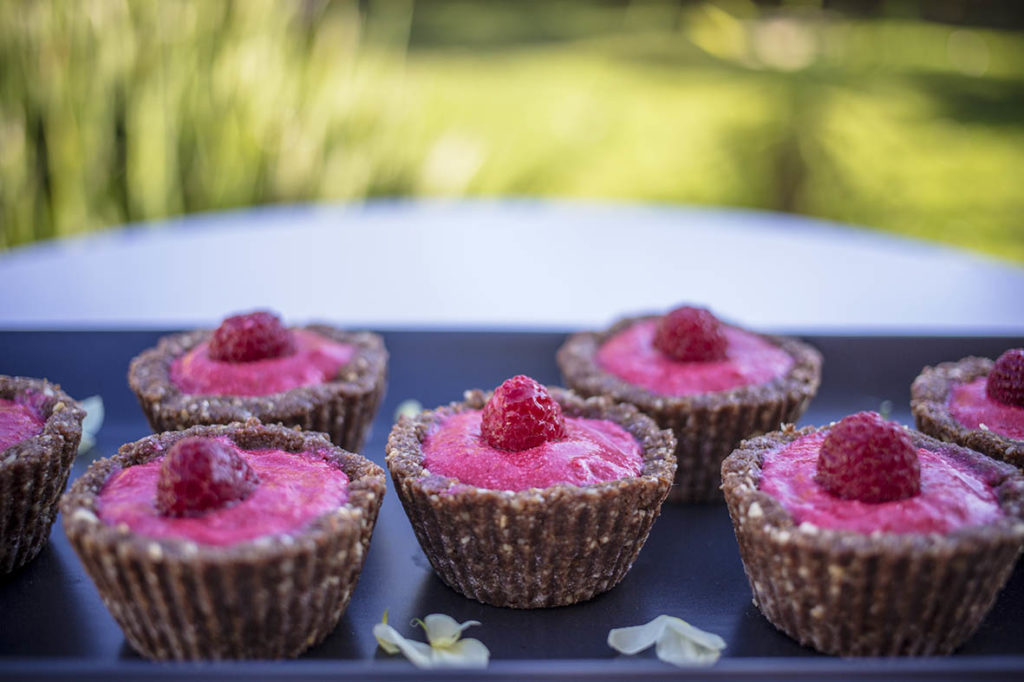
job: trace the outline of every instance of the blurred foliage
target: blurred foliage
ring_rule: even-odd
[[[0,5],[0,247],[182,213],[288,201],[359,199],[382,196],[558,196],[741,206],[798,212],[943,241],[1024,262],[1024,36],[1018,32],[934,23],[887,12],[868,18],[835,13],[819,2],[784,1],[770,7],[741,0],[714,2],[486,2],[387,0],[352,2],[41,0]]]

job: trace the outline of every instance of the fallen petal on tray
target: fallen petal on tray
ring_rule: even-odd
[[[726,645],[725,641],[717,635],[699,629],[679,618],[666,615],[662,615],[643,625],[613,629],[609,631],[607,642],[610,647],[626,655],[634,655],[656,644],[656,655],[662,661],[679,666],[689,666],[712,665],[717,661]]]
[[[81,401],[81,407],[86,410],[86,415],[82,423],[82,435],[78,450],[79,453],[87,451],[92,448],[95,443],[96,437],[103,424],[104,418],[104,404],[101,396],[95,395]]]
[[[488,666],[490,652],[483,643],[476,639],[462,639],[461,634],[466,628],[481,624],[477,621],[467,621],[461,624],[445,614],[430,614],[422,620],[414,620],[412,624],[421,626],[426,632],[429,644],[409,639],[403,636],[387,623],[387,612],[385,612],[382,621],[374,626],[373,633],[379,645],[385,652],[392,654],[400,652],[419,668],[452,667],[478,668]]]

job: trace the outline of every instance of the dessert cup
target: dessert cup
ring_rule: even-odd
[[[993,360],[980,357],[968,357],[959,361],[942,363],[934,367],[926,367],[913,383],[911,390],[911,407],[918,429],[941,440],[958,444],[1012,464],[1024,469],[1024,440],[1002,435],[987,428],[970,428],[961,423],[952,415],[949,405],[950,394],[955,385],[969,383],[982,377],[987,377],[993,366]],[[1024,423],[1024,408],[1020,408],[1022,425]]]
[[[128,376],[129,382],[154,432],[180,430],[196,425],[224,424],[254,417],[265,423],[279,423],[286,426],[327,433],[336,445],[356,453],[361,450],[386,387],[387,354],[382,339],[374,333],[345,331],[322,325],[313,325],[302,328],[336,342],[351,345],[355,351],[352,359],[340,368],[337,378],[323,383],[298,387],[283,392],[256,396],[220,395],[183,392],[170,377],[172,362],[211,338],[211,330],[194,331],[163,337],[156,347],[145,351],[132,360]]]
[[[463,402],[401,418],[392,430],[387,446],[387,464],[399,497],[422,548],[440,578],[459,593],[490,605],[518,608],[552,607],[585,601],[615,586],[625,576],[643,545],[667,495],[675,468],[674,437],[630,405],[616,404],[605,398],[584,400],[563,389],[551,388],[550,392],[566,416],[611,421],[626,430],[643,448],[643,466],[641,475],[587,486],[563,484],[517,491],[480,488],[431,472],[424,467],[423,442],[429,431],[454,414],[483,409],[489,396],[478,390],[468,391]]]
[[[809,345],[791,338],[757,335],[790,355],[793,360],[792,367],[783,375],[763,383],[746,385],[726,390],[685,395],[664,395],[627,381],[601,367],[597,360],[598,349],[609,339],[638,323],[656,320],[661,316],[642,316],[622,319],[605,332],[583,332],[572,335],[558,351],[557,360],[568,387],[583,396],[607,396],[616,401],[629,402],[654,419],[660,427],[673,430],[677,442],[676,457],[678,466],[675,481],[668,498],[670,502],[704,502],[721,501],[720,470],[722,460],[745,438],[779,428],[782,423],[797,421],[815,394],[820,381],[821,355]]]
[[[64,490],[82,435],[81,424],[86,412],[58,386],[44,380],[19,377],[0,376],[0,398],[13,401],[21,400],[33,408],[44,421],[41,432],[12,445],[0,453],[0,573],[10,573],[32,560],[45,545],[57,513],[57,503]]]
[[[184,431],[157,434],[123,446],[114,457],[95,462],[62,499],[63,527],[77,555],[130,644],[142,655],[154,659],[292,658],[322,640],[336,625],[353,592],[364,561],[385,488],[384,472],[372,462],[330,444],[323,434],[311,434],[276,425],[267,426],[252,420],[244,424],[193,427]],[[348,478],[348,501],[295,530],[218,547],[180,538],[150,538],[133,531],[125,524],[111,525],[100,518],[99,498],[108,480],[123,468],[145,463],[163,455],[176,441],[192,437],[227,438],[241,449],[278,449],[291,453],[312,453],[342,470]]]
[[[755,604],[774,626],[804,645],[826,653],[847,656],[894,656],[948,654],[967,640],[983,620],[1012,571],[1024,540],[1024,478],[1012,467],[975,452],[912,431],[913,446],[940,454],[985,482],[995,491],[1003,516],[991,522],[941,533],[862,531],[826,529],[808,522],[796,523],[791,513],[772,495],[760,489],[765,455],[819,429],[795,429],[790,425],[782,430],[746,441],[722,463],[723,489]]]

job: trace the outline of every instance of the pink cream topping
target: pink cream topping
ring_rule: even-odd
[[[46,421],[31,406],[15,401],[0,398],[0,451],[4,450],[42,432]]]
[[[868,534],[874,531],[894,533],[946,533],[959,528],[984,524],[1003,516],[994,490],[979,477],[938,453],[918,448],[921,476],[921,492],[911,497],[890,502],[870,503],[833,496],[814,481],[820,447],[826,436],[824,431],[799,438],[786,446],[766,454],[763,461],[760,489],[776,498],[798,523],[808,522],[822,528],[853,531]]]
[[[351,345],[339,343],[308,330],[296,329],[292,331],[296,350],[292,354],[248,362],[224,362],[211,359],[207,342],[203,342],[181,357],[174,359],[170,369],[170,380],[185,394],[260,396],[283,392],[299,387],[324,383],[333,379],[342,367],[350,361],[356,350]]]
[[[781,376],[790,370],[794,362],[789,354],[755,334],[724,325],[722,329],[727,341],[726,359],[722,360],[688,362],[675,360],[652,346],[658,320],[645,320],[631,326],[607,340],[598,351],[596,360],[602,369],[626,381],[663,395],[680,396],[727,390],[742,386],[760,384]]]
[[[543,488],[562,483],[583,486],[641,475],[643,464],[641,445],[630,434],[612,421],[565,417],[566,437],[519,451],[508,451],[490,447],[481,436],[481,411],[468,411],[451,416],[431,431],[423,441],[424,467],[432,473],[457,479],[462,483],[486,489],[519,491],[531,488]]]
[[[986,395],[986,385],[987,377],[981,377],[971,382],[954,386],[948,400],[948,406],[953,417],[961,424],[970,429],[980,429],[983,423],[988,430],[1011,439],[1024,440],[1024,407],[1006,404],[993,400]]]
[[[225,441],[234,448],[256,473],[260,481],[252,494],[240,502],[193,517],[176,517],[161,515],[155,503],[162,456],[144,464],[128,467],[113,475],[101,491],[98,502],[98,516],[109,525],[124,523],[134,532],[147,537],[184,539],[205,545],[228,546],[262,537],[297,530],[321,515],[344,504],[347,500],[348,476],[335,465],[322,459],[314,453],[290,453],[279,450],[242,450]]]

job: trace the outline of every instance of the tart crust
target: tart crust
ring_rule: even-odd
[[[584,400],[564,389],[548,388],[567,416],[612,420],[631,434],[643,447],[644,468],[640,476],[581,487],[565,484],[516,492],[473,487],[449,477],[433,474],[424,468],[422,443],[430,428],[456,413],[482,409],[490,395],[477,390],[467,391],[464,401],[399,419],[387,443],[387,463],[397,492],[424,552],[443,581],[463,595],[491,605],[518,608],[552,607],[584,601],[612,588],[625,576],[646,540],[669,489],[675,469],[674,437],[632,406],[601,398]]]
[[[1024,479],[1015,468],[961,447],[910,430],[914,446],[942,453],[972,471],[994,488],[1005,516],[989,524],[958,529],[946,534],[861,533],[821,528],[808,523],[797,524],[779,501],[759,489],[763,455],[817,430],[811,427],[799,430],[788,424],[783,430],[746,441],[722,463],[723,487],[744,566],[758,608],[773,625],[801,643],[826,653],[847,656],[947,655],[970,637],[986,615],[1012,571],[1024,540]]]
[[[38,379],[0,375],[0,398],[10,400],[29,391],[45,396],[39,406],[45,419],[42,432],[13,445],[0,454],[0,573],[9,573],[27,563],[37,555],[45,544],[57,513],[57,503],[66,486],[71,466],[76,456],[82,433],[81,424],[86,412],[57,385]]]
[[[779,347],[793,358],[795,364],[785,375],[760,384],[753,384],[723,391],[681,396],[667,396],[626,381],[600,367],[597,361],[597,351],[608,339],[636,323],[662,317],[656,314],[622,319],[605,332],[583,332],[572,335],[557,352],[557,360],[568,387],[584,396],[606,395],[617,401],[630,402],[653,418],[661,427],[672,429],[677,439],[676,455],[678,464],[675,483],[668,497],[670,502],[700,502],[721,501],[720,470],[722,460],[745,438],[779,428],[784,422],[796,422],[816,393],[820,380],[822,358],[816,349],[795,339],[758,334],[761,338]]]
[[[292,658],[320,641],[336,626],[357,582],[385,489],[384,470],[364,458],[331,445],[323,434],[311,434],[251,420],[244,424],[194,427],[184,431],[157,434],[123,446],[114,457],[95,461],[63,498],[61,508],[65,532],[106,605],[133,647],[145,656],[156,659]],[[276,448],[291,452],[325,451],[328,461],[336,462],[349,478],[347,503],[291,533],[267,536],[225,547],[207,546],[183,539],[153,539],[134,533],[122,524],[113,527],[97,518],[98,495],[109,478],[123,467],[144,463],[163,454],[175,441],[192,436],[226,436],[244,449]]]
[[[351,345],[356,349],[352,359],[340,369],[338,377],[331,381],[264,396],[238,396],[183,393],[170,379],[170,367],[174,360],[211,337],[212,330],[191,331],[162,338],[156,347],[145,351],[132,360],[128,375],[129,382],[154,432],[178,430],[201,424],[225,424],[254,417],[266,423],[277,423],[306,430],[327,433],[335,444],[354,452],[360,451],[386,388],[387,353],[381,337],[370,332],[350,332],[322,325],[309,325],[304,328],[337,342]]]
[[[934,367],[926,367],[913,383],[911,390],[911,408],[918,429],[941,440],[958,444],[1010,463],[1024,469],[1024,442],[988,430],[968,428],[954,418],[948,406],[948,401],[951,390],[957,384],[968,383],[989,374],[995,361],[981,357],[968,357],[959,361],[942,363]]]

